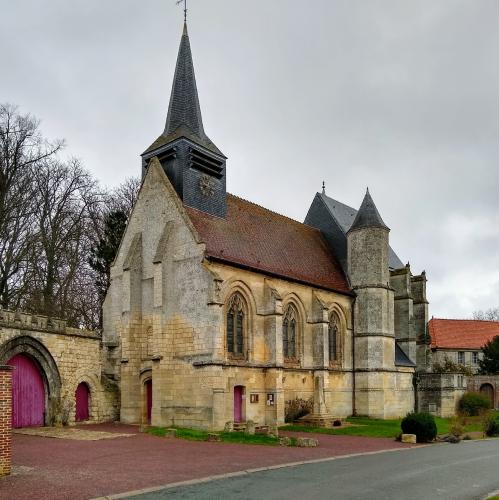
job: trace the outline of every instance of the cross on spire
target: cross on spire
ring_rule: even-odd
[[[178,5],[182,3],[184,4],[184,22],[186,22],[187,16],[187,0],[176,0],[176,4]]]

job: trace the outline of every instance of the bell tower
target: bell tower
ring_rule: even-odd
[[[157,156],[165,172],[184,204],[219,217],[226,217],[226,158],[223,154],[208,137],[204,130],[187,27],[185,21],[179,49],[166,122],[164,131],[142,155],[142,175],[144,176],[150,160]]]

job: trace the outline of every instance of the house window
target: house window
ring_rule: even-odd
[[[244,300],[239,293],[235,293],[231,298],[228,304],[226,321],[227,341],[227,348],[228,352],[237,356],[244,356],[245,317],[245,307]]]
[[[339,319],[336,313],[333,313],[330,318],[329,327],[328,343],[329,359],[330,363],[338,361],[339,357],[338,355],[339,333],[339,326],[340,324]]]
[[[463,351],[459,351],[458,354],[458,363],[461,364],[465,364],[465,352]]]
[[[297,350],[296,346],[297,320],[297,312],[293,305],[289,305],[286,310],[283,321],[283,354],[285,359],[292,359],[296,358],[296,354]]]
[[[477,365],[478,363],[478,352],[472,352],[472,363],[473,365]]]

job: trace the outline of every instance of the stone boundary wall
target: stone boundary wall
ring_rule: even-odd
[[[0,366],[0,476],[8,475],[11,471],[11,464],[12,418],[12,366]]]
[[[493,395],[494,399],[494,408],[499,410],[499,375],[475,375],[468,378],[468,390],[471,391],[480,392],[480,388],[485,384],[488,384],[492,386],[494,393]]]
[[[117,383],[105,375],[102,369],[106,355],[102,345],[101,333],[93,331],[68,327],[65,320],[38,315],[0,309],[0,364],[5,364],[14,356],[18,354],[27,355],[36,362],[41,371],[46,393],[45,424],[50,425],[61,420],[65,423],[71,424],[75,423],[75,393],[79,383],[85,383],[90,391],[89,422],[117,421],[119,414],[119,389]]]
[[[419,372],[416,374],[417,394],[417,401],[416,405],[417,411],[421,411],[428,412],[443,418],[451,417],[455,415],[458,401],[467,389],[467,378],[463,374],[451,373],[429,373]]]

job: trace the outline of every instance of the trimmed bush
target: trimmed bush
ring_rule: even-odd
[[[459,413],[469,416],[477,416],[490,408],[490,400],[485,396],[479,393],[475,392],[468,392],[463,395],[459,401],[458,406]]]
[[[485,432],[487,436],[492,437],[499,436],[499,414],[495,414],[497,415],[491,415],[487,421],[486,423]]]
[[[437,427],[433,415],[425,412],[415,413],[417,412],[411,412],[402,420],[401,425],[402,432],[405,434],[415,434],[417,442],[428,442],[434,440],[437,434]]]

